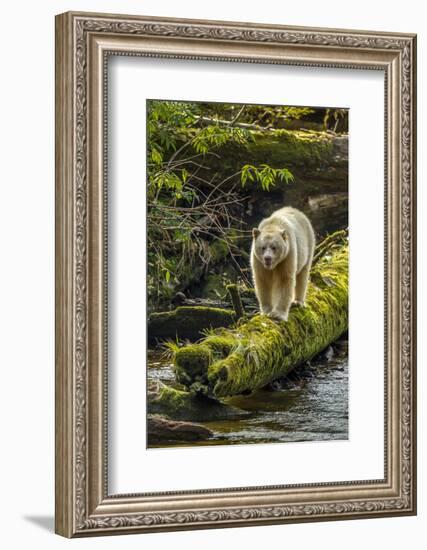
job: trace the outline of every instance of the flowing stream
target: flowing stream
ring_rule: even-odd
[[[202,422],[198,422],[214,432],[214,436],[206,441],[186,442],[167,442],[154,446],[182,446],[288,442],[335,440],[348,440],[348,353],[346,340],[341,340],[311,363],[299,368],[284,381],[273,384],[273,388],[260,390],[248,396],[239,396],[227,399],[226,402],[251,413],[244,418]],[[148,379],[162,381],[170,384],[174,379],[171,362],[162,358],[162,353],[151,349],[148,354]]]

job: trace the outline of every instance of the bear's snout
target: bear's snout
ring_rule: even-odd
[[[273,259],[272,256],[268,255],[265,255],[264,258],[264,263],[265,267],[271,267]]]

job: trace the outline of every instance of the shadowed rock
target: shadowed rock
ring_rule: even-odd
[[[148,442],[153,443],[165,441],[194,441],[207,439],[213,435],[213,432],[207,428],[201,425],[193,423],[173,420],[157,415],[147,415],[147,426]]]

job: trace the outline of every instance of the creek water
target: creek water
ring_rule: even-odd
[[[292,373],[286,380],[273,384],[274,388],[262,389],[248,396],[239,396],[228,398],[226,402],[251,413],[242,418],[216,421],[198,422],[213,431],[214,435],[206,441],[186,442],[166,442],[154,445],[156,447],[261,443],[342,440],[348,439],[348,352],[346,340],[341,340],[312,362],[301,367]],[[148,354],[148,380],[160,380],[168,384],[173,383],[174,377],[172,364],[158,350],[150,350]]]

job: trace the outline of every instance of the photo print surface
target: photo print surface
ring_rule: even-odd
[[[348,269],[349,247],[348,216],[348,108],[174,101],[147,100],[147,419],[147,444],[148,448],[341,440],[348,440]]]

